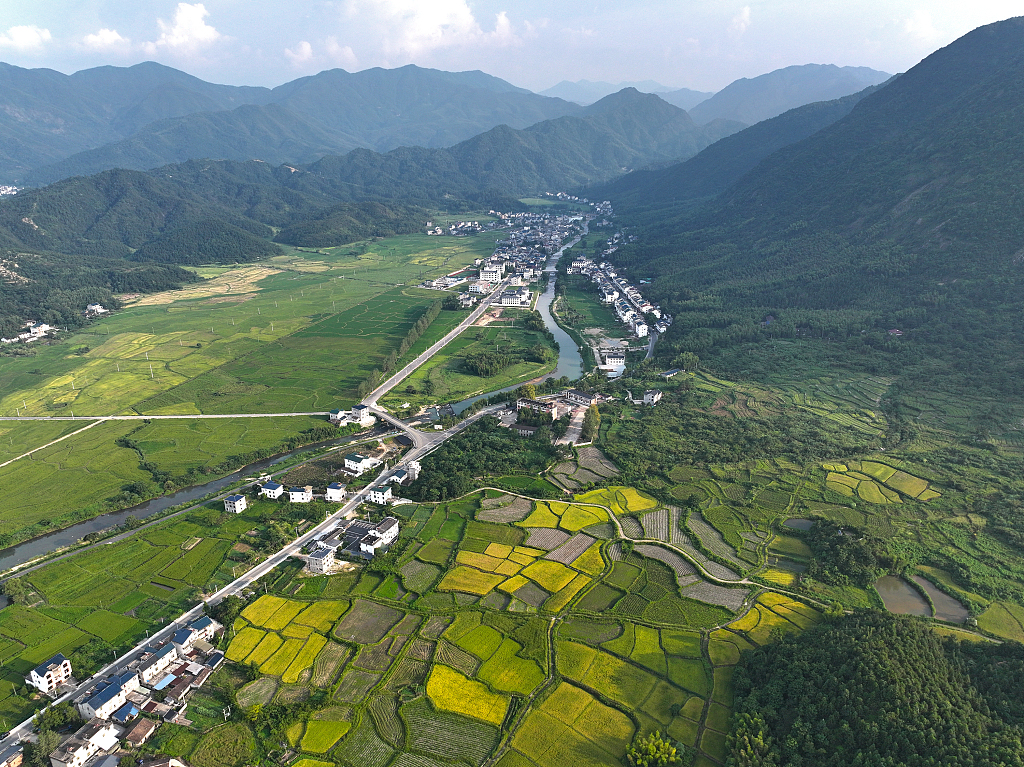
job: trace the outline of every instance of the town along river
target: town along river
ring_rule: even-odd
[[[545,291],[538,299],[536,307],[541,315],[546,328],[551,333],[558,345],[558,358],[555,370],[545,377],[549,378],[560,378],[564,376],[571,380],[576,380],[582,375],[584,367],[579,347],[567,332],[556,323],[551,310],[555,295],[556,266],[565,250],[575,244],[575,240],[562,248],[549,259],[544,271],[548,276],[548,283]],[[519,388],[519,384],[465,399],[452,405],[455,413],[460,414],[476,402],[499,394],[513,391]],[[584,221],[583,235],[588,233],[588,222]]]

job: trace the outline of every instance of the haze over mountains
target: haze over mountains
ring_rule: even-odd
[[[230,159],[302,164],[362,147],[383,153],[401,146],[450,147],[502,124],[520,129],[557,117],[584,115],[579,104],[530,92],[480,72],[447,72],[410,66],[394,70],[372,69],[352,74],[338,69],[299,79],[273,89],[214,85],[171,68],[150,62],[126,68],[100,67],[66,76],[51,70],[0,66],[0,182],[36,186],[74,175],[87,175],[116,167],[143,170],[197,158]],[[732,110],[753,113],[777,107],[779,84],[771,77],[760,79],[726,104]],[[838,88],[834,73],[818,68],[788,86],[785,97],[802,105]],[[683,89],[659,94],[660,99],[687,110],[711,95]],[[845,95],[863,87],[847,77]],[[697,122],[707,124],[718,118],[704,114]],[[616,86],[595,83],[596,93]],[[640,90],[661,86],[647,82]],[[809,94],[800,100],[801,87]]]
[[[606,96],[626,88],[634,88],[643,93],[654,93],[670,103],[684,110],[688,110],[712,96],[713,92],[704,92],[683,88],[679,89],[662,85],[654,81],[622,82],[616,84],[600,81],[579,80],[575,82],[563,81],[554,86],[538,93],[542,95],[559,98],[583,105],[589,105]]]

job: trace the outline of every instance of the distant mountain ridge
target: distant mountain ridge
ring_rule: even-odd
[[[45,183],[70,175],[90,173],[128,163],[156,163],[209,156],[276,160],[291,142],[304,159],[362,146],[381,151],[405,145],[448,146],[504,123],[518,129],[557,116],[580,113],[579,105],[537,95],[481,72],[444,72],[411,65],[392,70],[372,69],[352,74],[336,68],[271,89],[210,84],[169,67],[149,62],[125,68],[101,67],[67,75],[44,69],[25,69],[0,63],[0,183]],[[246,134],[261,135],[265,144],[243,143],[232,156],[223,154],[228,148],[218,135],[218,126],[229,126]],[[171,145],[190,148],[188,158],[176,154],[163,133],[172,134]],[[281,135],[271,134],[267,128],[279,123]]]
[[[753,78],[741,78],[689,110],[693,119],[700,125],[715,119],[731,119],[751,125],[805,104],[836,99],[858,92],[869,86],[879,84],[889,79],[890,74],[865,67],[839,67],[832,65],[807,64],[800,66],[790,66]]]

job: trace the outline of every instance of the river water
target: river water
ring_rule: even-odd
[[[305,446],[294,451],[256,462],[224,477],[183,489],[168,495],[152,499],[136,506],[119,511],[101,515],[0,551],[0,573],[7,570],[59,549],[76,544],[86,535],[93,532],[99,532],[124,523],[129,515],[143,520],[180,504],[197,500],[210,493],[218,491],[247,476],[251,476],[299,455],[316,450],[330,444],[341,444],[353,438],[347,437],[341,440]]]

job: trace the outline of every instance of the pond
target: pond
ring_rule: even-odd
[[[958,624],[966,622],[969,616],[969,611],[960,601],[941,591],[929,580],[919,575],[915,575],[911,578],[928,594],[934,606],[936,619]]]
[[[933,615],[929,604],[919,592],[902,578],[890,575],[886,575],[876,580],[875,587],[887,610],[893,613],[929,617]]]
[[[809,531],[813,526],[815,521],[801,518],[789,518],[784,521],[783,526],[802,531]]]

